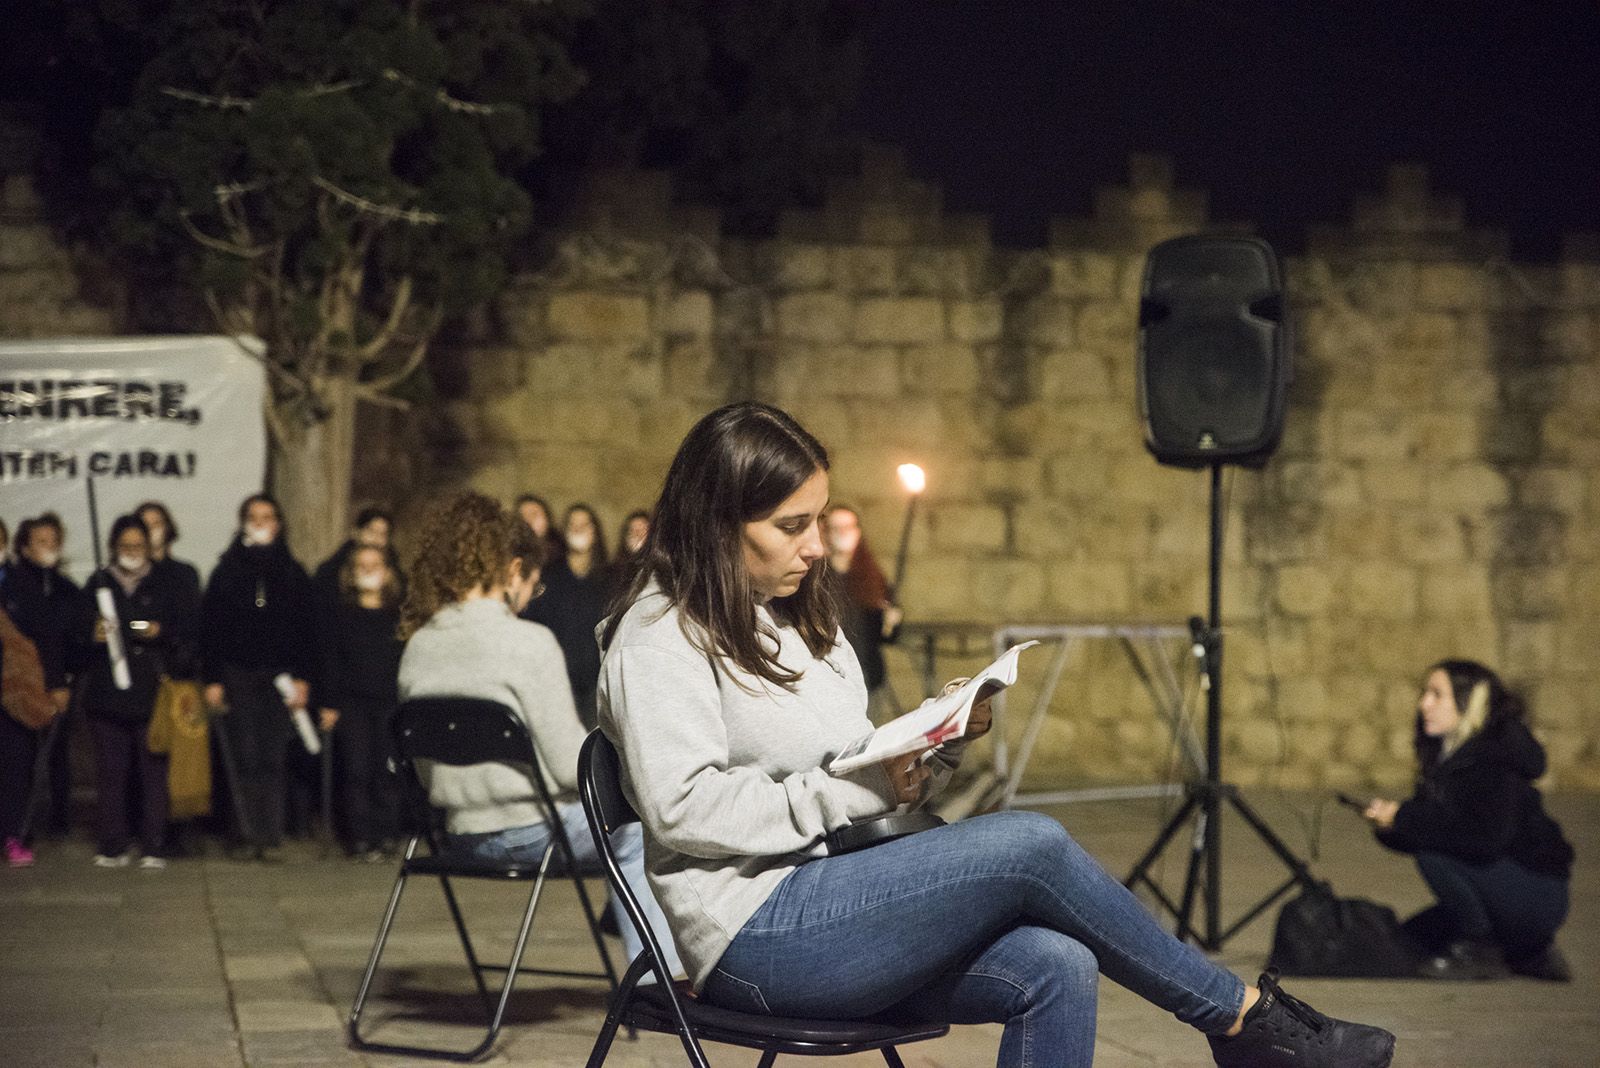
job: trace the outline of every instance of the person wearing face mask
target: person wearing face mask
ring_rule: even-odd
[[[336,598],[321,602],[317,629],[322,665],[317,692],[321,730],[331,731],[338,776],[342,839],[351,858],[375,861],[383,859],[398,833],[398,785],[387,766],[391,755],[390,724],[397,701],[397,683],[402,644],[398,636],[401,585],[383,547],[359,545],[349,553],[341,569]]]
[[[49,788],[46,828],[54,836],[65,836],[71,825],[71,768],[69,755],[77,714],[71,711],[71,673],[68,658],[69,637],[75,618],[80,589],[61,569],[64,528],[55,513],[46,513],[19,523],[15,541],[15,556],[0,587],[0,604],[17,627],[35,645],[44,671],[46,686],[62,720],[54,731],[52,748],[47,760]]]
[[[527,722],[566,833],[581,866],[596,865],[599,859],[576,793],[578,753],[585,735],[574,708],[561,650],[548,628],[516,617],[536,597],[544,546],[527,525],[485,496],[466,493],[441,510],[423,536],[402,614],[402,634],[408,636],[400,668],[399,689],[402,700],[433,695],[493,699],[516,711]],[[457,768],[436,765],[425,772],[430,801],[446,813],[447,848],[488,860],[538,862],[552,835],[541,817],[533,785],[524,773],[501,763]],[[614,838],[623,872],[637,892],[659,936],[668,932],[644,878],[642,840],[635,825]],[[630,960],[643,945],[617,900],[610,904]]]
[[[162,502],[151,500],[141,503],[133,512],[144,523],[149,539],[149,555],[153,569],[164,574],[164,583],[179,590],[182,606],[174,624],[190,627],[192,633],[173,635],[174,643],[166,664],[166,673],[173,678],[192,679],[198,677],[197,636],[192,630],[198,625],[202,586],[197,568],[193,564],[172,556],[172,548],[179,539],[179,529],[167,507]]]
[[[596,513],[587,505],[580,503],[568,507],[560,529],[566,552],[552,560],[544,570],[545,593],[529,605],[523,617],[548,627],[555,635],[564,655],[571,688],[584,729],[592,729],[596,723],[595,697],[599,668],[599,654],[594,635],[614,590],[603,533]]]
[[[882,645],[891,640],[901,618],[900,609],[894,605],[888,580],[879,566],[863,534],[858,513],[846,505],[832,505],[825,518],[825,531],[829,552],[829,575],[835,602],[839,607],[844,635],[860,661],[871,701],[892,709],[896,703],[885,689],[887,674]]]
[[[201,611],[200,654],[205,703],[214,710],[228,710],[226,732],[236,769],[240,799],[251,826],[235,829],[241,843],[259,859],[274,859],[284,831],[287,747],[293,734],[292,711],[307,709],[315,658],[313,634],[314,603],[310,579],[288,550],[281,512],[273,498],[260,493],[247,498],[239,508],[240,532],[219,559],[204,593]],[[285,675],[286,693],[274,681]]]
[[[164,835],[167,813],[167,757],[152,753],[145,742],[160,680],[182,636],[193,634],[193,624],[181,619],[187,594],[174,571],[156,569],[150,557],[148,533],[141,519],[133,513],[114,520],[109,540],[111,562],[91,576],[80,601],[73,633],[73,656],[82,679],[82,699],[96,757],[98,867],[126,867],[130,848],[137,836],[143,869],[165,868]],[[114,607],[116,638],[101,609],[104,590]],[[129,828],[130,799],[136,791],[139,801],[137,828]]]
[[[388,566],[402,586],[402,596],[404,579],[398,555],[392,545],[394,526],[392,514],[381,508],[369,506],[361,509],[356,513],[349,537],[339,548],[316,568],[313,574],[313,582],[320,594],[336,600],[339,595],[344,569],[352,553],[362,547],[372,547],[382,551]]]

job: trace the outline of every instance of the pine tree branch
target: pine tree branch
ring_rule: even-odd
[[[389,313],[383,325],[371,340],[357,350],[357,363],[363,365],[372,362],[393,342],[410,307],[413,282],[410,274],[400,278]]]
[[[209,249],[228,255],[245,259],[254,259],[264,254],[269,250],[268,246],[244,244],[215,237],[204,232],[193,222],[189,211],[181,211],[178,218],[186,231],[196,242]]]
[[[345,190],[319,175],[312,178],[312,183],[334,198],[364,213],[382,218],[406,222],[415,225],[433,225],[445,222],[445,216],[416,209],[403,209],[375,202]]]

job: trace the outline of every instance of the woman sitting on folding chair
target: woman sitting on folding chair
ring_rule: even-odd
[[[835,778],[822,769],[845,746],[871,730],[862,673],[825,590],[826,551],[819,526],[829,498],[828,459],[823,447],[788,415],[765,405],[746,403],[715,410],[691,429],[669,470],[645,548],[621,603],[602,629],[601,726],[620,751],[626,793],[645,826],[651,879],[697,991],[710,1003],[747,1012],[829,1019],[866,1017],[896,1007],[942,1023],[1003,1022],[1000,1065],[1089,1065],[1093,1055],[1098,972],[1103,973],[1208,1035],[1218,1065],[1378,1068],[1389,1064],[1394,1037],[1383,1030],[1330,1019],[1281,991],[1270,975],[1253,988],[1166,932],[1131,893],[1102,869],[1053,819],[1031,812],[1002,812],[927,830],[865,849],[829,856],[823,839],[849,823],[922,802],[959,759],[966,738],[935,748],[926,761],[903,757]],[[988,730],[987,707],[973,714],[968,738]]]
[[[424,533],[401,616],[401,634],[408,638],[399,667],[399,699],[453,695],[494,700],[520,712],[527,723],[568,838],[580,865],[600,863],[576,792],[577,754],[586,735],[577,717],[561,649],[549,629],[516,617],[537,591],[544,546],[525,524],[485,495],[464,494],[438,513]],[[446,811],[447,847],[487,860],[538,863],[552,835],[541,815],[535,787],[524,773],[501,763],[461,767],[435,766],[424,771],[431,803]],[[620,863],[669,953],[670,936],[644,878],[642,836],[636,826],[614,840]],[[643,944],[616,901],[611,904],[630,961]]]

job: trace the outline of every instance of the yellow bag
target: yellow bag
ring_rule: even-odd
[[[152,753],[168,753],[169,818],[178,821],[209,814],[211,805],[211,771],[208,723],[199,682],[163,677],[158,690],[146,743]]]

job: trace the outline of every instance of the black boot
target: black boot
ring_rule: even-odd
[[[1554,982],[1568,983],[1572,978],[1570,966],[1561,951],[1552,943],[1543,950],[1533,955],[1507,961],[1507,965],[1512,973],[1531,978]]]
[[[1425,958],[1419,965],[1418,976],[1425,978],[1452,980],[1482,980],[1504,978],[1509,974],[1500,947],[1494,944],[1468,941],[1456,941],[1447,946],[1442,953]]]
[[[1267,971],[1259,978],[1260,999],[1245,1015],[1241,1032],[1235,1036],[1208,1036],[1215,1063],[1224,1068],[1384,1068],[1390,1065],[1396,1038],[1384,1029],[1330,1018],[1282,991],[1274,970]]]

